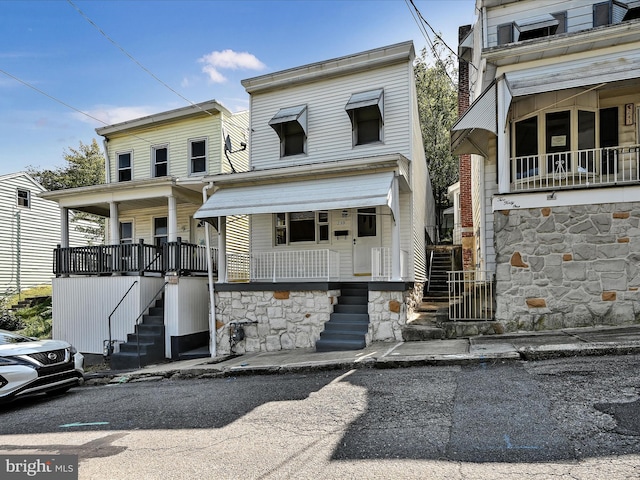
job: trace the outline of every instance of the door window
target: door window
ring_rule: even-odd
[[[358,209],[357,226],[357,231],[358,237],[376,237],[376,211],[375,207],[369,208]]]

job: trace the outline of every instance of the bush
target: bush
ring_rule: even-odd
[[[0,307],[0,329],[12,331],[19,330],[24,327],[24,325],[19,318],[16,317],[10,310]]]

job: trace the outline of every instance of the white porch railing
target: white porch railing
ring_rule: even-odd
[[[513,191],[579,187],[583,188],[624,183],[635,183],[640,182],[640,145],[631,145],[597,149],[591,149],[511,158],[511,174]]]
[[[392,262],[391,249],[387,247],[378,247],[372,248],[371,257],[371,266],[372,270],[371,275],[373,281],[392,281]],[[406,251],[400,250],[400,275],[402,279],[406,278],[408,256]]]
[[[470,270],[466,271],[448,271],[448,278],[449,302],[449,319],[454,321],[459,320],[492,320],[494,316],[494,276],[492,272],[480,270]]]
[[[307,250],[258,252],[250,254],[227,254],[227,276],[229,281],[266,281],[277,282],[293,280],[337,280],[339,276],[339,253],[328,249],[320,250]]]

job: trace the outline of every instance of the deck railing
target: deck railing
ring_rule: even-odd
[[[339,278],[339,253],[326,249],[319,250],[306,250],[284,251],[256,252],[249,255],[245,254],[227,254],[227,276],[229,281],[265,281],[278,282],[296,280],[334,280]]]
[[[377,247],[372,249],[371,255],[372,255],[371,261],[372,269],[371,275],[373,281],[388,281],[392,280],[392,260],[391,249],[387,247]],[[406,251],[401,250],[400,255],[400,275],[403,280],[405,278],[407,270],[407,262],[408,256]]]
[[[596,149],[592,149],[517,157],[511,159],[511,174],[513,191],[521,191],[525,190],[598,187],[598,186],[640,182],[640,145],[630,145]]]
[[[101,275],[135,273],[142,275],[151,273],[162,274],[169,272],[176,272],[180,274],[203,274],[207,272],[206,247],[183,242],[179,239],[175,242],[168,242],[162,245],[148,245],[142,241],[132,244],[103,245],[63,248],[59,246],[54,250],[53,259],[53,272],[56,276],[69,275]],[[217,249],[212,247],[211,252],[215,267],[217,263]]]
[[[468,270],[464,271],[448,271],[448,278],[449,302],[449,319],[453,321],[474,320],[492,320],[494,316],[494,276],[493,272],[481,270]]]

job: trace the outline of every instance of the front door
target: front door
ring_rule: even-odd
[[[380,246],[380,227],[376,213],[376,207],[364,208],[358,209],[354,219],[353,260],[354,275],[359,276],[371,276],[371,254],[372,248]]]

